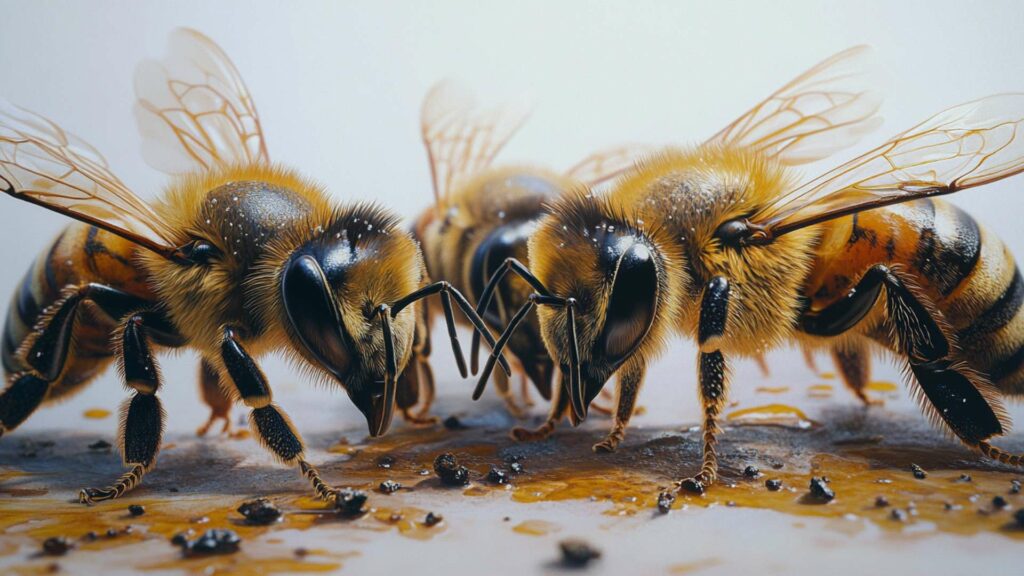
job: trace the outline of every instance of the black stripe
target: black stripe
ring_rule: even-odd
[[[931,211],[927,218],[920,221],[920,235],[913,263],[944,297],[953,292],[974,268],[979,258],[981,246],[981,234],[976,222],[971,216],[952,205],[948,205],[947,211],[939,217],[951,219],[955,229],[950,233],[941,235],[936,232],[935,207],[930,201]]]
[[[972,324],[960,332],[959,336],[962,341],[967,341],[995,331],[1005,326],[1013,319],[1024,302],[1024,283],[1019,268],[1015,268],[1014,275],[1009,285],[995,303],[987,310],[976,318]]]
[[[57,238],[49,250],[46,257],[44,266],[45,278],[47,286],[48,297],[56,298],[61,288],[57,284],[56,272],[52,264],[56,251],[63,239],[66,233],[66,228]]]
[[[955,229],[953,241],[953,245],[946,250],[943,257],[950,257],[949,284],[941,289],[944,296],[952,293],[975,268],[979,260],[982,246],[981,232],[975,219],[958,207],[950,205],[955,215]]]
[[[32,328],[40,311],[40,306],[36,301],[32,292],[32,281],[34,270],[34,265],[24,276],[18,289],[16,306],[20,319],[25,326]]]
[[[13,355],[19,345],[19,340],[13,331],[10,316],[5,323],[3,337],[3,346],[5,351]]]
[[[1001,359],[992,365],[989,371],[989,377],[994,382],[998,382],[1004,378],[1013,374],[1019,370],[1024,363],[1024,347],[1020,347],[1017,351],[1010,355]]]

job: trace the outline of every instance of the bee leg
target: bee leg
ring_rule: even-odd
[[[770,368],[766,358],[764,354],[757,354],[754,359],[761,373],[762,377],[767,378],[771,376]]]
[[[698,331],[698,342],[700,349],[698,365],[700,386],[700,396],[704,412],[704,418],[702,424],[702,463],[700,473],[695,477],[684,479],[679,484],[680,488],[692,492],[701,493],[717,479],[718,464],[716,451],[717,435],[720,430],[717,419],[725,404],[727,381],[727,372],[725,359],[718,345],[725,332],[727,317],[730,288],[728,280],[721,276],[716,276],[707,285],[702,298]]]
[[[520,391],[524,405],[528,408],[534,406],[535,402],[533,401],[530,389],[530,382],[524,371],[519,375]]]
[[[505,404],[506,408],[513,417],[517,419],[523,419],[526,415],[524,409],[519,406],[515,399],[514,394],[511,388],[510,378],[502,372],[498,371],[494,376],[495,387],[496,391]]]
[[[80,286],[68,286],[62,292],[62,297],[44,310],[34,328],[32,335],[23,342],[17,353],[29,369],[12,375],[6,388],[0,396],[0,436],[20,425],[42,404],[52,384],[59,380],[64,370],[72,345],[72,334],[80,304],[88,299],[112,317],[119,318],[131,310],[140,308],[146,304],[143,300],[100,284],[87,284]]]
[[[130,469],[111,485],[104,488],[84,488],[79,493],[80,503],[87,504],[117,498],[136,487],[142,480],[145,473],[152,468],[160,446],[163,429],[163,409],[156,394],[162,382],[159,369],[150,347],[145,325],[147,318],[145,312],[129,316],[123,325],[118,338],[119,364],[127,386],[136,391],[122,412],[119,439],[123,462]]]
[[[312,484],[317,497],[325,501],[334,501],[337,490],[324,482],[315,468],[303,459],[304,446],[300,436],[285,413],[273,404],[272,392],[264,374],[254,360],[243,348],[235,330],[229,327],[225,331],[221,346],[221,356],[226,370],[246,406],[250,408],[250,422],[262,444],[286,464],[298,464],[302,473]]]
[[[429,370],[429,366],[414,353],[398,379],[396,394],[396,405],[406,421],[414,425],[432,425],[437,423],[439,418],[425,415],[433,401],[434,392],[432,386],[423,401],[421,409],[414,414],[412,410],[420,401],[420,392],[426,388],[424,381],[421,387],[421,369]]]
[[[512,428],[511,436],[515,441],[536,441],[543,440],[550,436],[558,423],[566,412],[569,404],[569,398],[566,389],[568,385],[568,374],[563,374],[561,384],[554,387],[551,405],[548,417],[542,425],[535,429],[529,429],[521,427]]]
[[[219,376],[214,366],[208,360],[202,359],[200,367],[200,389],[203,400],[212,411],[208,419],[195,433],[199,436],[205,436],[217,421],[223,420],[222,433],[232,437],[236,436],[233,426],[230,413],[233,402],[232,398],[221,388]]]
[[[836,367],[843,381],[866,406],[883,405],[883,401],[879,399],[871,399],[866,392],[871,370],[870,354],[866,346],[862,344],[848,344],[848,345],[833,347],[831,353]]]
[[[635,410],[636,401],[645,373],[645,366],[634,363],[623,368],[617,378],[617,406],[614,416],[614,422],[611,430],[605,439],[593,446],[594,452],[607,453],[614,452],[624,438],[626,429]]]
[[[805,312],[800,319],[801,329],[808,333],[827,336],[840,334],[851,328],[868,314],[884,286],[885,292],[886,317],[895,335],[895,345],[907,360],[910,370],[932,409],[930,414],[935,420],[944,422],[952,433],[966,444],[995,459],[1016,464],[1023,463],[1022,456],[1006,454],[986,442],[989,438],[1003,434],[1008,426],[1006,414],[998,394],[984,376],[972,370],[956,358],[955,341],[952,331],[941,314],[922,291],[885,265],[877,265],[868,271],[853,290],[843,299],[818,312]]]
[[[805,364],[811,372],[817,375],[821,373],[820,372],[815,357],[814,352],[811,348],[807,347],[803,347],[802,350]]]

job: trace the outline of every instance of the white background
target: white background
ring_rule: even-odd
[[[418,106],[429,85],[444,76],[457,79],[491,103],[527,94],[537,106],[530,122],[501,158],[566,167],[594,149],[621,142],[687,143],[700,141],[807,67],[835,52],[859,43],[873,44],[892,78],[883,112],[887,124],[863,143],[863,148],[946,107],[996,92],[1024,91],[1024,10],[1019,2],[816,2],[745,4],[721,2],[295,2],[4,2],[0,2],[0,96],[53,118],[103,151],[122,180],[146,198],[158,194],[166,178],[144,164],[131,110],[133,69],[141,59],[162,57],[168,33],[176,26],[196,27],[219,42],[236,63],[256,99],[273,159],[296,167],[327,185],[339,200],[376,199],[411,218],[431,200],[426,161],[418,137]],[[67,220],[36,207],[0,197],[0,302],[6,302],[26,266]],[[1024,249],[1019,177],[959,195],[955,199],[1019,250]],[[193,358],[164,362],[171,384],[165,394],[193,399]],[[696,416],[692,383],[672,384],[671,412]],[[112,405],[124,395],[108,374],[83,402]],[[60,409],[37,413],[31,426],[61,426]],[[689,344],[676,343],[666,362],[693,358]],[[283,365],[268,360],[271,377],[293,383]],[[796,364],[793,353],[780,352],[772,356],[774,366]],[[200,409],[188,417],[188,422],[204,418]]]

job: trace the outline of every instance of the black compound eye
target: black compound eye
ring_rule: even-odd
[[[658,284],[657,268],[648,248],[641,244],[635,244],[623,254],[607,310],[605,326],[598,342],[605,356],[614,364],[621,363],[636,349],[653,324],[656,307]]]
[[[180,252],[189,263],[200,265],[207,265],[212,260],[221,254],[220,250],[208,241],[197,239],[187,244],[180,248]]]
[[[744,239],[751,235],[751,229],[745,219],[734,219],[726,221],[719,225],[714,234],[714,237],[719,239],[723,244],[733,246],[739,246]]]

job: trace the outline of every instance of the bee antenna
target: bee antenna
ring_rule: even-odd
[[[453,299],[463,313],[475,328],[474,337],[478,338],[481,333],[491,347],[497,346],[495,340],[477,313],[461,293],[445,281],[439,281],[424,287],[406,296],[395,303],[390,310],[390,315],[393,319],[406,307],[418,300],[440,292],[449,336],[460,374],[464,378],[468,376],[464,355],[457,336],[456,327],[452,303]],[[511,376],[511,367],[502,354],[498,359],[507,375]]]
[[[514,272],[532,286],[538,295],[551,296],[550,292],[538,278],[523,264],[515,258],[507,258],[491,277],[481,294],[476,311],[478,315],[482,317],[490,306],[496,288],[509,271]],[[480,334],[474,332],[471,345],[471,373],[477,375],[479,364]],[[479,392],[474,394],[474,399],[478,398],[483,386],[478,384]],[[485,386],[486,378],[481,379]]]
[[[573,309],[575,305],[575,300],[548,295],[543,295],[535,292],[529,296],[528,300],[524,303],[513,317],[496,344],[492,346],[491,353],[472,396],[473,400],[479,400],[493,371],[494,365],[511,336],[534,307],[540,305],[546,305],[560,307],[569,307],[570,313],[570,327],[569,334],[571,342],[570,351],[570,374],[576,374],[576,388],[579,388],[579,362]]]

